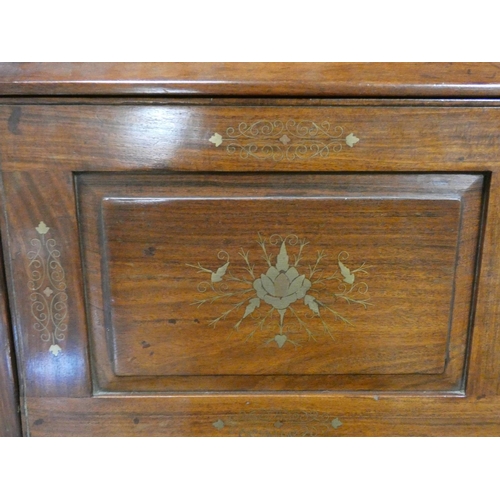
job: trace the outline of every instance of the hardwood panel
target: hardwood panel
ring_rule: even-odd
[[[413,389],[460,390],[463,386],[463,370],[478,232],[482,182],[480,176],[326,175],[205,176],[167,175],[134,176],[97,174],[79,176],[79,199],[96,367],[99,388],[114,390],[280,390]],[[271,273],[272,287],[294,288],[284,271],[303,283],[295,292],[268,296],[259,287]],[[273,276],[281,264],[284,277]],[[280,303],[286,294],[293,303]]]
[[[0,437],[12,437],[21,435],[21,427],[19,405],[19,395],[15,370],[15,354],[14,347],[12,342],[10,316],[8,308],[7,294],[3,264],[3,253],[0,246]]]
[[[500,118],[500,108],[476,107],[466,108],[305,106],[298,108],[283,106],[260,106],[248,107],[167,105],[133,106],[55,106],[42,105],[38,106],[0,106],[0,140],[3,170],[98,171],[150,170],[217,171],[350,171],[355,172],[386,171],[488,171],[496,168],[500,143],[497,131]],[[241,127],[254,129],[257,123],[257,137],[239,136]],[[218,143],[216,134],[220,134],[222,142]]]
[[[85,400],[57,398],[30,398],[27,402],[29,409],[29,433],[33,436],[273,436],[500,436],[499,398],[493,397],[484,399],[453,397],[415,397],[331,395],[315,396],[281,396],[269,395],[247,395],[240,397],[219,395],[215,396],[129,397],[98,397]]]
[[[32,94],[37,95],[51,94],[98,95],[106,94],[187,95],[218,95],[331,96],[424,96],[491,97],[500,95],[500,76],[498,63],[0,63],[0,95]]]
[[[76,211],[72,175],[46,171],[32,172],[2,173],[5,214],[7,223],[6,240],[10,261],[8,281],[22,379],[25,395],[82,397],[90,394],[90,378],[87,351],[87,340]]]
[[[33,435],[190,435],[297,435],[306,434],[347,435],[498,435],[500,372],[499,306],[500,286],[498,176],[499,118],[498,101],[471,104],[416,100],[399,104],[394,101],[340,101],[320,104],[296,99],[288,101],[211,100],[135,102],[123,98],[76,105],[20,105],[18,100],[0,106],[0,155],[7,220],[4,245],[12,268],[7,281],[16,318],[15,327],[28,391],[26,420]],[[453,202],[463,210],[458,249],[467,249],[457,255],[450,332],[449,358],[444,375],[430,372],[438,367],[440,339],[408,361],[418,370],[418,362],[431,369],[428,373],[305,375],[253,375],[231,380],[233,395],[219,393],[210,399],[195,393],[181,400],[167,393],[150,398],[134,397],[135,391],[165,391],[167,375],[161,375],[166,366],[143,359],[140,369],[151,374],[139,377],[132,362],[120,353],[122,375],[117,376],[107,352],[106,334],[92,340],[95,384],[92,397],[82,283],[84,274],[89,278],[89,323],[103,329],[102,284],[95,271],[101,267],[101,252],[86,250],[85,233],[99,242],[98,226],[91,213],[79,230],[73,179],[93,171],[100,184],[91,194],[97,199],[122,196],[127,183],[133,196],[145,196],[156,190],[161,199],[176,197],[156,182],[165,175],[185,176],[186,198],[195,198],[200,192],[199,178],[208,189],[215,189],[219,175],[225,188],[219,198],[226,200],[231,192],[250,199],[263,185],[246,185],[238,192],[238,182],[245,183],[249,172],[268,177],[280,172],[286,178],[303,178],[307,173],[330,176],[349,173],[361,178],[374,173],[392,173],[389,178],[419,172],[427,181],[410,186],[433,209],[427,212],[445,214],[443,226],[455,219]],[[64,355],[53,356],[32,323],[26,286],[31,238],[42,239],[36,228],[42,219],[56,235],[69,290],[71,336],[62,347]],[[274,153],[294,143],[287,133],[274,137],[270,158],[244,157],[228,148],[227,128],[264,121],[285,123],[303,118],[311,123],[343,126],[342,150],[304,158],[273,158]],[[105,215],[132,217],[122,225],[111,224],[113,239],[107,241],[112,260],[109,270],[123,278],[111,292],[120,295],[122,326],[127,324],[128,286],[125,259],[145,265],[152,282],[162,278],[148,271],[159,264],[158,246],[147,244],[136,255],[134,238],[120,247],[117,239],[142,226],[142,236],[152,229],[137,214],[138,205],[128,213],[124,202],[103,201]],[[269,391],[271,376],[274,390],[303,391],[293,400],[261,399],[260,413],[245,409],[249,391]],[[160,203],[154,211],[151,204],[140,208],[146,215],[155,213],[153,228],[168,221],[168,212]],[[171,390],[199,391],[201,383],[192,375],[169,386]],[[351,391],[337,400],[338,392],[317,401],[315,390],[326,385]],[[232,254],[249,241],[255,246],[254,234],[238,234]],[[448,262],[451,245],[448,232],[438,234],[446,241],[446,252],[431,263]],[[217,375],[203,375],[207,390],[221,390]],[[218,261],[211,252],[198,252],[208,267],[215,272]],[[156,310],[147,292],[141,295],[145,316]],[[452,184],[459,176],[480,178],[466,187]],[[128,392],[129,397],[100,397],[103,390]],[[430,287],[420,262],[419,289]],[[345,190],[345,198],[365,188],[362,182]],[[217,246],[214,236],[205,231],[205,246]],[[140,355],[150,357],[151,345],[136,347]],[[406,393],[433,393],[431,398],[406,397]],[[437,235],[439,224],[429,214],[429,225]],[[361,140],[350,145],[345,141],[351,133]],[[429,185],[429,179],[446,178],[444,184]],[[398,363],[384,357],[378,368]],[[141,181],[161,173],[144,189]],[[388,198],[395,193],[381,185],[381,193]],[[448,399],[450,392],[464,394],[468,397]],[[437,199],[425,199],[429,191],[439,194]],[[223,143],[209,142],[219,132]],[[261,155],[268,139],[257,143]],[[192,215],[179,209],[185,223]],[[311,192],[324,194],[324,184]],[[479,220],[484,242],[478,241]],[[79,245],[88,255],[81,261]],[[312,238],[307,250],[318,247]],[[304,190],[292,195],[301,200]],[[171,356],[170,368],[179,361]],[[379,180],[365,190],[375,190]],[[158,242],[165,236],[154,232]],[[301,221],[304,233],[310,229]],[[214,219],[215,210],[206,211]],[[169,182],[169,189],[180,185]],[[207,322],[214,318],[204,313]]]

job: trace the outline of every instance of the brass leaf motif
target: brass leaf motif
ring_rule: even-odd
[[[216,147],[219,147],[222,143],[223,139],[221,135],[217,133],[214,133],[209,140],[211,143],[215,144]]]
[[[335,429],[340,428],[338,427],[342,426],[342,422],[337,418],[336,418],[331,421],[331,426]]]
[[[49,228],[42,220],[36,228],[36,230],[39,234],[44,235],[51,229]]]
[[[229,265],[229,262],[228,262],[216,270],[215,274],[214,271],[211,276],[211,281],[214,283],[220,282],[225,274],[227,269]]]
[[[62,350],[59,345],[55,344],[54,344],[50,346],[49,350],[56,358],[58,355]]]
[[[317,303],[315,298],[314,297],[310,295],[306,295],[304,299],[304,303],[309,307],[314,314],[318,315],[320,314],[319,309],[318,303]]]
[[[344,280],[343,281],[349,284],[353,284],[355,279],[355,274],[351,273],[350,269],[346,266],[339,260],[339,265],[341,273],[344,278]]]
[[[218,430],[219,430],[223,429],[225,425],[223,421],[220,419],[219,419],[211,425],[217,429]]]
[[[353,133],[350,133],[346,138],[345,140],[347,145],[352,148],[360,139],[356,137]]]

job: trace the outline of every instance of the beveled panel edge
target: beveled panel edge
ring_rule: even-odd
[[[19,394],[16,369],[16,358],[12,335],[4,268],[3,252],[0,245],[0,437],[12,437],[21,435],[21,423],[19,403]]]
[[[10,286],[10,278],[12,271],[12,264],[9,258],[9,231],[7,223],[7,216],[3,173],[0,168],[0,256],[0,273],[1,277],[0,286],[0,317],[4,315],[4,320],[0,326],[0,340],[5,346],[3,353],[4,358],[0,358],[0,381],[5,380],[5,384],[7,399],[6,407],[8,412],[7,417],[14,426],[16,436],[25,435],[27,423],[24,411],[20,411],[23,404],[22,398],[25,393],[25,384],[23,373],[18,364],[23,347],[16,334],[16,321],[11,316],[13,312],[13,307]],[[7,333],[4,327],[6,319],[11,324]],[[11,420],[16,412],[16,419]],[[3,424],[0,423],[0,433]],[[0,154],[0,167],[2,158]],[[6,395],[0,395],[1,399]]]
[[[482,236],[486,222],[485,213],[485,205],[488,199],[489,183],[490,176],[486,174],[472,177],[468,187],[462,191],[462,202],[459,229],[455,273],[453,284],[453,295],[450,306],[450,323],[447,354],[447,365],[451,364],[455,365],[455,371],[461,371],[460,390],[467,394],[467,386],[471,341],[474,330],[474,320],[476,307],[479,269],[482,253]],[[465,287],[468,291],[467,314],[464,314],[462,306],[456,303],[457,292]],[[468,263],[467,269],[460,261],[463,246],[467,245],[474,256]],[[465,212],[472,210],[477,216],[476,228],[464,225]],[[452,337],[452,331],[456,327],[457,317],[462,326],[461,343]],[[459,360],[451,358],[451,354],[458,347],[464,350],[463,354]],[[479,197],[474,197],[474,191],[479,191]],[[461,285],[461,281],[465,281],[465,285]],[[458,309],[458,314],[453,313]],[[461,369],[457,366],[461,364]],[[472,278],[467,279],[468,275]]]
[[[439,196],[431,196],[423,195],[418,199],[429,199],[427,200],[441,199],[450,201],[453,200],[460,201],[461,205],[463,204],[463,196],[476,182],[482,183],[482,176],[478,175],[471,175],[469,186],[465,181],[460,188],[455,187],[455,189],[450,190],[448,197],[443,193]],[[450,342],[449,339],[446,351],[446,360],[445,365],[442,371],[435,373],[443,375],[443,382],[445,379],[448,383],[450,379],[448,374],[446,374],[446,367],[448,363],[449,353],[449,346]],[[106,196],[100,201],[109,201],[113,200],[126,201],[131,201],[135,199],[134,197]],[[336,377],[340,379],[345,378],[347,379],[350,375],[346,374],[338,374],[336,375],[318,375],[318,377],[324,377],[326,381],[329,378],[334,378]],[[248,377],[257,380],[260,376],[255,376],[255,377],[247,375],[243,376],[228,376],[224,375],[223,378],[233,378],[236,380],[243,377]],[[414,374],[396,374],[403,379],[409,376],[417,375],[422,377],[426,377],[423,373],[417,372]],[[177,197],[171,197],[167,196],[164,200],[183,200],[187,201],[191,198]],[[340,392],[349,391],[349,389],[342,389],[338,391],[334,389],[325,389],[325,392],[330,392],[335,394]],[[463,393],[463,387],[458,388],[454,388],[449,391],[444,393],[453,393],[457,392],[461,394]],[[182,390],[178,391],[172,388],[172,390],[160,391],[161,392],[166,392],[174,394],[182,393]],[[195,199],[211,200],[220,199],[217,197],[211,198],[211,197],[196,197]],[[227,266],[222,266],[218,271],[217,276],[220,272],[222,277]],[[265,389],[261,391],[258,389],[257,393],[264,393],[268,391],[271,393],[276,392],[271,389]],[[459,225],[461,228],[463,220],[463,208],[462,206]],[[328,199],[336,199],[336,196],[326,195],[320,198]],[[451,331],[451,319],[453,311],[453,299],[452,301],[450,315],[450,333]],[[172,376],[172,378],[180,380],[188,376],[178,375],[180,376]],[[316,390],[305,389],[304,391],[308,393],[314,393]],[[277,344],[280,349],[281,347],[280,340],[275,339],[274,339]],[[404,199],[412,199],[412,196],[408,192],[408,196],[405,196]],[[384,374],[379,375],[382,379],[387,377],[390,375]],[[300,392],[300,389],[291,389],[290,392]],[[242,200],[246,198],[238,196],[233,199]],[[205,376],[206,378],[215,380],[217,377]],[[224,393],[228,393],[232,391],[231,389],[221,391]],[[421,391],[425,391],[425,388],[421,389],[417,389],[417,392]],[[284,379],[288,376],[276,377]],[[435,389],[436,393],[443,389]],[[363,377],[361,374],[356,376],[359,376],[361,380]],[[193,392],[200,392],[195,389],[192,389]],[[371,198],[371,196],[366,196],[367,200]],[[246,391],[246,389],[241,389],[242,393]],[[116,392],[109,392],[106,394],[113,394]],[[404,393],[406,389],[402,389],[401,392]],[[370,172],[362,172],[366,174],[370,174]],[[253,392],[252,388],[247,391]],[[102,218],[102,211],[99,216]],[[460,229],[457,235],[460,236]],[[238,392],[240,389],[233,389]],[[457,247],[457,255],[459,250]],[[453,281],[455,281],[455,277],[454,275]],[[107,327],[111,330],[111,326]],[[198,376],[190,376],[195,378]],[[186,392],[190,392],[188,388]],[[227,198],[219,198],[222,199],[229,199]],[[104,395],[107,392],[103,391]],[[457,265],[455,262],[455,269]],[[365,196],[361,197],[365,199]],[[205,268],[204,271],[208,271]],[[329,175],[325,173],[324,175]],[[293,376],[289,378],[294,378]],[[448,336],[450,336],[449,332]]]
[[[495,222],[499,215],[497,200],[499,196],[498,176],[493,172],[483,172],[483,191],[481,207],[481,223],[477,240],[477,244],[474,283],[472,293],[473,297],[469,319],[469,334],[464,367],[464,389],[466,396],[475,396],[479,399],[487,396],[500,394],[500,381],[497,376],[500,369],[498,361],[498,353],[489,349],[492,333],[485,327],[491,320],[489,315],[493,316],[490,306],[491,300],[496,306],[498,293],[492,293],[491,288],[498,290],[498,280],[494,274],[493,269],[498,269],[498,253],[491,248],[491,234],[497,232],[499,224]],[[494,347],[498,348],[498,344],[494,343]]]

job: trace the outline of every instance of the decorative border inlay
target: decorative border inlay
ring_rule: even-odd
[[[57,357],[62,350],[60,344],[65,338],[65,333],[68,327],[68,312],[67,303],[68,297],[66,290],[65,272],[60,262],[61,253],[57,248],[57,243],[55,239],[46,236],[50,229],[42,220],[35,229],[41,237],[31,239],[30,244],[35,248],[26,254],[29,260],[28,269],[28,288],[31,292],[30,296],[31,306],[31,313],[35,321],[32,327],[39,333],[42,341],[51,343],[48,351]]]
[[[231,415],[225,415],[212,422],[212,426],[223,435],[228,431],[230,435],[237,431],[239,436],[273,436],[306,437],[334,435],[337,430],[344,424],[338,417],[333,417],[329,414],[316,411],[298,411],[294,412],[282,411],[260,411],[252,411]]]
[[[320,328],[320,332],[333,338],[332,328],[325,320],[325,315],[352,326],[351,321],[339,313],[333,303],[340,301],[361,306],[366,309],[370,306],[367,283],[358,279],[358,274],[368,274],[368,266],[364,263],[355,268],[346,265],[349,255],[345,250],[338,254],[333,274],[327,274],[323,266],[326,254],[323,250],[317,251],[315,257],[306,258],[306,248],[309,242],[294,235],[283,236],[276,234],[267,239],[259,233],[257,242],[262,254],[262,262],[251,261],[249,251],[241,249],[238,254],[241,264],[235,267],[235,275],[230,267],[232,263],[229,253],[221,249],[216,257],[226,262],[215,271],[201,265],[185,264],[201,273],[209,273],[210,279],[198,283],[198,292],[209,295],[196,301],[192,305],[202,306],[231,301],[229,307],[208,324],[215,327],[219,322],[237,314],[244,307],[244,312],[239,314],[239,319],[233,326],[237,332],[242,324],[253,324],[245,339],[250,340],[253,336],[263,334],[267,337],[266,344],[274,343],[281,349],[287,342],[296,347],[300,345],[300,339],[315,340],[318,333],[314,328]],[[272,255],[273,247],[280,249],[276,256]],[[289,247],[296,249],[292,254]]]
[[[239,154],[240,158],[245,159],[250,157],[258,159],[268,159],[276,161],[285,160],[305,160],[317,157],[326,158],[332,153],[339,153],[345,144],[351,148],[360,140],[352,132],[346,135],[342,126],[331,127],[330,122],[324,121],[319,124],[309,120],[303,120],[299,121],[291,120],[284,122],[280,120],[260,120],[252,124],[241,123],[236,127],[228,127],[223,136],[216,131],[208,140],[217,147],[224,145],[228,154]]]

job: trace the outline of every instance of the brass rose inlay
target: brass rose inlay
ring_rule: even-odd
[[[193,303],[199,307],[203,305],[232,301],[231,306],[208,324],[214,327],[221,321],[232,315],[236,315],[240,309],[245,308],[239,319],[234,325],[234,330],[239,330],[242,324],[253,324],[253,330],[246,336],[247,341],[259,332],[266,332],[268,338],[266,344],[274,342],[280,349],[288,342],[296,346],[300,345],[300,336],[307,333],[307,340],[314,339],[316,334],[311,323],[313,319],[318,319],[323,332],[333,337],[331,328],[324,318],[329,316],[346,324],[352,324],[348,319],[333,308],[336,301],[344,301],[350,304],[358,304],[366,309],[370,304],[367,283],[356,279],[358,274],[368,274],[365,262],[353,270],[344,263],[350,256],[345,250],[339,253],[335,264],[337,268],[333,274],[325,276],[325,269],[319,268],[326,255],[324,251],[318,251],[314,260],[308,265],[302,264],[305,258],[304,252],[309,242],[294,235],[282,236],[274,235],[267,240],[259,234],[258,244],[262,252],[265,265],[261,273],[257,272],[257,264],[250,261],[249,252],[242,249],[238,254],[242,261],[242,265],[236,268],[238,276],[230,270],[231,263],[229,254],[223,250],[218,253],[218,259],[227,261],[214,271],[198,263],[186,265],[210,276],[210,281],[202,281],[198,286],[198,292],[210,295]],[[271,255],[270,250],[272,246],[280,248],[275,258]],[[335,284],[335,289],[329,289],[328,284]],[[295,252],[291,253],[290,248],[295,248]]]

